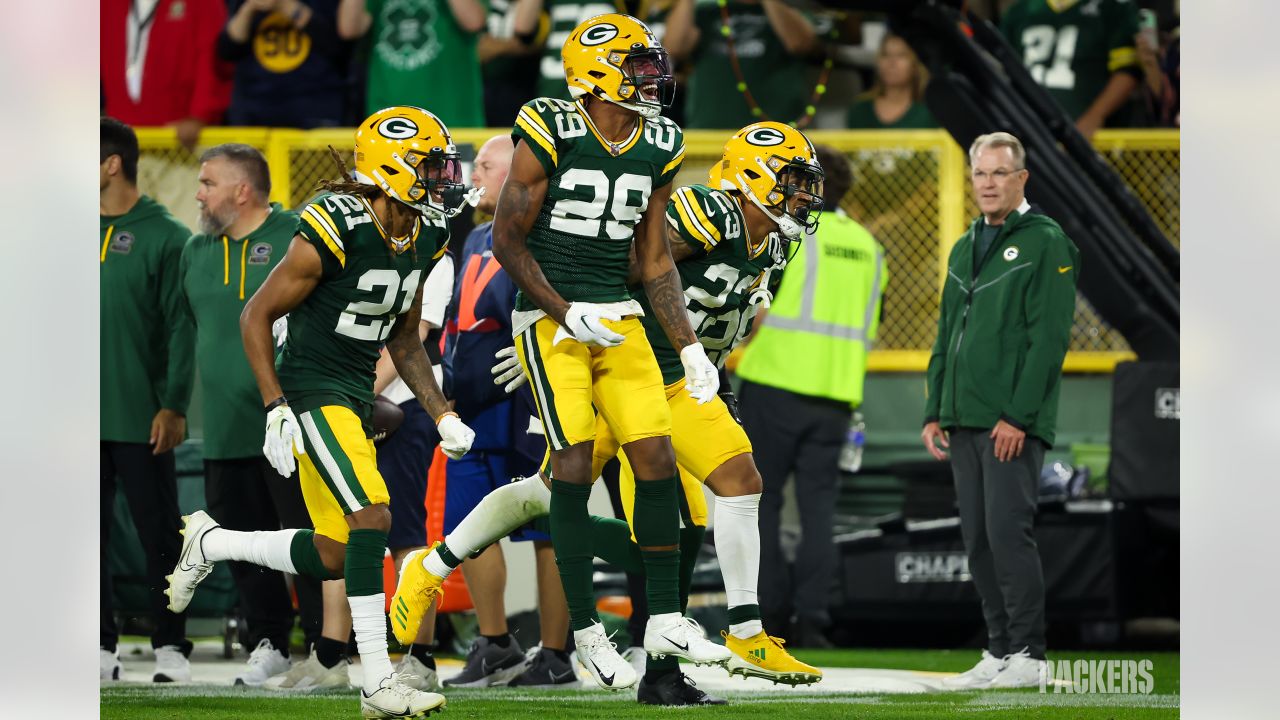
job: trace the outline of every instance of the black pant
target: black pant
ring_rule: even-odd
[[[1033,532],[1039,477],[1045,451],[1044,445],[1035,437],[1027,437],[1021,455],[1008,462],[999,462],[994,455],[994,444],[989,431],[960,429],[949,433],[950,452],[963,536],[969,562],[969,570],[980,597],[989,637],[988,651],[997,658],[1027,648],[1033,658],[1045,659],[1044,583],[1040,559]]]
[[[752,445],[755,462],[764,482],[759,517],[761,544],[759,594],[762,617],[773,620],[784,619],[793,611],[801,619],[821,627],[830,624],[828,608],[831,581],[836,565],[833,526],[839,476],[838,459],[851,416],[851,408],[846,404],[743,381],[739,399],[739,414]],[[789,577],[780,542],[780,519],[783,487],[792,473],[796,479],[796,494],[800,515],[802,535],[795,562],[794,577]]]
[[[283,528],[312,528],[296,475],[290,478],[281,477],[263,457],[205,461],[205,493],[210,515],[225,529],[240,531],[271,531]],[[235,561],[228,564],[240,596],[240,612],[247,624],[249,646],[255,646],[263,639],[269,639],[275,648],[287,654],[294,617],[292,602],[282,573],[249,563]],[[322,623],[322,601],[319,579],[294,575],[303,630],[309,647],[319,637]]]
[[[113,524],[117,478],[125,495],[146,559],[147,592],[154,629],[152,640],[153,649],[173,644],[189,655],[191,644],[185,637],[185,615],[170,612],[164,591],[168,586],[166,576],[173,572],[181,549],[180,515],[177,499],[174,456],[172,450],[155,457],[149,444],[100,441],[100,646],[114,653],[118,640],[118,629],[113,615],[112,581],[109,563],[110,533]]]

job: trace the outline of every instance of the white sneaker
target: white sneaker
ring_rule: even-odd
[[[697,664],[725,664],[733,655],[726,647],[710,642],[699,624],[693,619],[674,613],[663,615],[651,616],[647,624],[644,641],[644,649],[649,655],[661,658],[670,655],[685,659]]]
[[[368,719],[413,718],[424,717],[444,707],[446,703],[445,697],[437,693],[416,690],[407,683],[412,679],[403,677],[397,673],[393,673],[381,681],[379,688],[372,694],[361,691],[361,709],[362,717]]]
[[[597,622],[585,629],[574,631],[575,654],[582,665],[602,688],[616,690],[633,687],[638,681],[639,677],[633,667],[617,653],[616,645],[610,641],[605,632],[603,625]]]
[[[337,688],[345,689],[350,687],[348,668],[350,662],[342,658],[333,668],[325,668],[320,662],[317,654],[313,652],[305,661],[297,662],[286,672],[273,678],[264,685],[269,689],[293,692],[307,692]]]
[[[213,563],[206,560],[200,544],[205,534],[220,526],[203,511],[197,511],[188,516],[183,516],[184,528],[180,531],[184,537],[178,562],[172,574],[168,576],[169,586],[164,592],[170,599],[168,607],[172,612],[181,613],[186,609],[192,598],[197,584],[210,574],[213,568]]]
[[[190,662],[177,646],[170,645],[160,647],[155,649],[156,662],[153,677],[153,682],[191,682],[191,671]]]
[[[250,686],[255,687],[263,685],[269,678],[290,670],[289,660],[280,651],[276,650],[269,639],[263,638],[252,652],[248,660],[247,668],[235,677],[233,684],[237,686]]]
[[[643,676],[647,669],[647,654],[642,646],[633,646],[628,647],[621,655],[628,662],[639,676]]]
[[[119,680],[122,672],[122,665],[118,657],[117,653],[105,650],[105,648],[100,648],[100,680]]]
[[[980,660],[973,668],[956,676],[945,678],[942,682],[943,686],[949,689],[962,690],[979,689],[986,688],[1005,666],[1005,661],[992,655],[984,649]]]
[[[441,684],[436,670],[428,667],[418,659],[410,654],[406,653],[399,663],[395,666],[394,671],[401,675],[402,681],[415,689],[423,691],[432,691],[440,688]]]
[[[1039,687],[1043,681],[1046,671],[1046,661],[1031,658],[1028,651],[1024,648],[1021,652],[1004,657],[1004,668],[995,676],[987,687],[991,689],[1001,689]]]

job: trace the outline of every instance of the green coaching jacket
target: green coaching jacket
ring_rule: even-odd
[[[259,227],[242,238],[236,239],[222,235],[196,234],[187,242],[182,255],[182,286],[187,306],[196,326],[196,355],[201,383],[205,458],[216,460],[261,457],[263,413],[259,390],[244,351],[239,322],[245,303],[258,290],[272,270],[284,256],[298,228],[298,214],[283,209],[278,203],[271,203],[271,212]]]
[[[1079,257],[1077,248],[1053,219],[1034,211],[1025,203],[1009,216],[975,270],[975,238],[985,221],[979,216],[952,249],[942,295],[937,338],[928,364],[925,423],[936,421],[946,429],[960,427],[990,429],[1001,419],[1052,446],[1054,439],[1062,364],[1067,350],[1074,316]]]
[[[100,440],[148,444],[154,415],[162,408],[185,415],[193,386],[194,332],[189,319],[183,310],[179,274],[180,255],[191,232],[159,203],[144,194],[128,212],[119,216],[100,216]]]

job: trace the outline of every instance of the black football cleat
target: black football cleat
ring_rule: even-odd
[[[644,704],[668,706],[727,705],[726,700],[711,696],[699,689],[693,681],[680,671],[661,674],[657,680],[650,682],[647,675],[640,680],[637,696],[638,702]]]

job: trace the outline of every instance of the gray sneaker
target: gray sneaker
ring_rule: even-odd
[[[554,651],[536,646],[529,652],[529,660],[522,673],[511,679],[507,686],[543,689],[575,689],[581,687],[581,681],[578,677],[573,663],[566,659],[561,659]]]
[[[506,648],[498,646],[482,636],[476,638],[469,653],[464,667],[461,673],[442,682],[446,687],[485,687],[506,682],[523,670],[525,656],[514,636],[508,635],[509,644]]]

